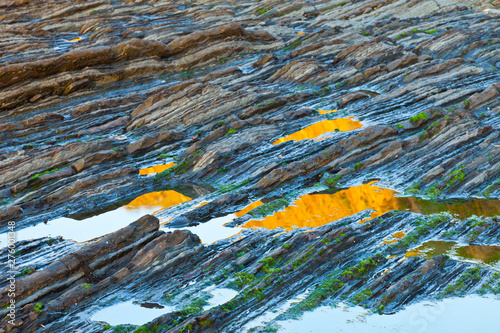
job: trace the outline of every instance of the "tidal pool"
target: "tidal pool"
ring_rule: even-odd
[[[399,231],[397,232],[396,232],[392,235],[384,240],[381,245],[388,244],[392,244],[405,237],[406,236],[406,232],[404,231]]]
[[[284,209],[262,219],[251,220],[243,226],[247,228],[260,227],[271,229],[282,227],[286,230],[290,230],[294,228],[311,227],[317,227],[342,218],[347,217],[368,209],[374,210],[371,214],[369,218],[374,218],[383,214],[389,211],[399,209],[397,198],[394,196],[396,192],[392,190],[374,186],[370,183],[353,187],[330,194],[307,194],[297,199],[292,205],[288,206]]]
[[[139,174],[140,175],[150,175],[160,173],[176,165],[177,164],[173,162],[169,162],[171,163],[162,164],[140,169]]]
[[[325,120],[318,122],[306,127],[299,131],[286,136],[275,141],[273,144],[274,145],[288,141],[300,141],[306,139],[314,139],[318,138],[324,134],[336,131],[349,131],[361,128],[362,124],[358,121],[352,119],[355,117],[351,117],[347,118],[341,118],[330,120]]]
[[[84,242],[118,230],[126,226],[147,214],[153,214],[159,210],[166,208],[191,200],[191,198],[172,190],[149,193],[139,196],[128,204],[114,210],[80,220],[66,217],[57,218],[46,223],[40,223],[34,226],[23,229],[17,230],[17,240],[19,241],[39,238],[44,237],[54,237],[61,236],[67,240],[72,240],[78,242]],[[7,239],[7,234],[0,235],[0,247]]]
[[[161,309],[155,308],[149,308],[141,306],[138,302],[129,301],[127,302],[119,303],[102,309],[93,314],[91,318],[92,321],[96,321],[105,322],[113,326],[130,324],[131,325],[142,325],[164,314],[174,311],[175,307],[165,306]]]
[[[192,227],[188,227],[180,228],[181,230],[188,230],[195,234],[199,236],[200,239],[203,244],[211,244],[219,240],[229,238],[236,235],[242,231],[242,227],[233,227],[235,228],[226,227],[225,224],[230,223],[239,216],[233,213],[225,216],[214,218],[209,221],[197,225]],[[178,230],[179,228],[169,228],[167,224],[167,227],[161,229],[167,232]]]
[[[478,264],[484,264],[499,269],[500,267],[500,246],[478,245],[461,245],[455,242],[449,241],[427,241],[421,245],[407,252],[405,257],[422,256],[428,259],[440,254],[445,254],[454,260]]]
[[[209,293],[211,297],[207,300],[208,304],[203,307],[204,312],[205,311],[218,306],[226,303],[238,295],[238,292],[232,289],[226,288],[217,288],[213,285],[202,290]]]
[[[400,210],[412,211],[426,215],[441,213],[449,213],[454,217],[460,219],[465,219],[473,216],[482,217],[490,217],[500,215],[500,200],[493,200],[476,198],[469,200],[462,200],[453,202],[443,203],[433,202],[433,201],[412,197],[399,197]]]
[[[225,225],[231,222],[237,218],[241,217],[253,209],[263,204],[263,202],[259,200],[249,205],[240,211],[220,217],[214,218],[204,223],[201,223],[192,227],[185,227],[181,229],[190,231],[199,236],[202,243],[205,244],[211,244],[219,240],[220,240],[232,237],[240,233],[244,229],[241,227],[226,227]],[[173,231],[177,228],[169,228],[167,224],[162,230],[167,231]]]
[[[160,191],[148,193],[140,196],[135,199],[125,206],[124,207],[128,209],[139,209],[143,208],[154,209],[162,209],[177,205],[191,200],[191,198],[173,190],[166,191]]]
[[[91,320],[96,321],[105,322],[113,326],[130,324],[131,325],[142,325],[164,314],[172,312],[176,310],[176,306],[168,306],[153,304],[156,306],[145,306],[153,303],[145,303],[141,304],[136,301],[127,301],[110,306],[99,310],[92,315]],[[216,288],[215,286],[211,286],[202,290],[210,294],[210,298],[207,300],[208,304],[203,307],[203,312],[204,311],[223,304],[229,301],[239,293],[233,289],[223,288]]]
[[[350,307],[342,303],[338,304],[337,307],[322,306],[310,312],[305,312],[300,320],[277,321],[279,327],[278,332],[297,333],[329,333],[333,332],[384,333],[394,332],[403,333],[432,333],[455,332],[500,332],[500,322],[496,319],[500,309],[500,300],[493,297],[468,296],[463,298],[450,298],[437,302],[423,302],[410,305],[395,314],[387,315],[372,314],[367,310],[359,306]]]
[[[336,112],[339,110],[335,109],[333,110],[316,110],[320,113],[318,114],[326,114]]]
[[[250,211],[264,204],[261,200],[258,200],[245,207],[245,208],[235,213],[235,214],[237,217],[241,217]]]
[[[315,193],[304,195],[282,210],[275,212],[271,215],[258,219],[252,219],[240,227],[229,228],[224,225],[264,204],[261,200],[256,201],[237,212],[216,218],[196,226],[184,228],[198,235],[204,244],[211,244],[219,240],[231,237],[236,235],[246,228],[257,228],[261,227],[269,229],[281,228],[288,230],[305,227],[318,227],[345,217],[351,216],[366,210],[368,216],[358,221],[362,223],[393,210],[410,211],[427,215],[438,213],[448,212],[455,217],[462,219],[473,216],[493,216],[500,215],[500,200],[475,199],[470,201],[444,204],[413,197],[398,197],[396,191],[373,185],[378,182],[372,182],[367,184],[352,187],[333,193]],[[392,244],[405,236],[405,231],[400,231],[385,240],[382,244]],[[172,231],[177,229],[166,226],[165,231]]]
[[[500,200],[475,199],[465,202],[444,204],[413,197],[398,197],[396,191],[376,186],[372,182],[336,192],[332,194],[326,193],[316,193],[304,195],[284,209],[264,218],[251,220],[243,226],[247,228],[260,227],[271,229],[280,227],[289,230],[296,228],[321,226],[333,221],[356,214],[365,210],[372,210],[369,216],[359,223],[375,218],[393,210],[410,211],[427,215],[448,212],[454,217],[462,219],[474,216],[493,216],[500,215]]]

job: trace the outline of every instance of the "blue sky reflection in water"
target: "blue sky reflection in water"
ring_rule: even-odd
[[[424,302],[411,305],[392,315],[382,315],[370,313],[370,311],[359,306],[350,307],[340,302],[337,307],[322,306],[311,312],[305,312],[300,320],[279,321],[278,323],[281,327],[277,332],[302,333],[331,333],[335,332],[378,333],[446,333],[450,332],[457,333],[473,332],[492,333],[500,332],[500,321],[497,316],[500,311],[500,299],[493,297],[482,297],[474,295],[461,298],[450,298],[435,302]]]

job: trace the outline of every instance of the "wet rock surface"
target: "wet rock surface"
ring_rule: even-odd
[[[16,324],[1,323],[5,332],[134,332],[247,332],[246,324],[301,294],[304,298],[253,330],[271,330],[282,319],[294,318],[323,304],[345,301],[382,313],[391,313],[418,301],[473,293],[496,294],[500,291],[497,265],[500,186],[500,10],[498,1],[258,1],[239,2],[97,1],[12,1],[0,1],[0,233],[6,233],[11,220],[19,231],[63,217],[83,218],[109,211],[146,194],[174,190],[186,198],[172,205],[160,200],[149,213],[127,227],[82,244],[48,234],[16,243],[19,269]],[[318,193],[338,194],[351,208],[360,197],[368,203],[324,223],[298,228],[299,223],[252,229],[246,224],[284,210],[305,195]],[[165,313],[143,326],[110,327],[91,318],[100,309],[127,301],[165,306]],[[413,198],[377,203],[378,211],[366,197],[345,195],[341,191],[375,181],[382,187]],[[240,234],[211,244],[192,228],[210,225],[220,220]],[[234,289],[239,294],[213,308],[206,308],[209,286]],[[8,284],[0,283],[0,315],[5,318]],[[168,168],[155,175],[140,174],[141,169],[170,163]],[[317,205],[309,209],[337,210],[338,206]],[[8,255],[2,238],[2,256]]]

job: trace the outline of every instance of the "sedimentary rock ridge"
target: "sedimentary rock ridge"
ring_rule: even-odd
[[[148,330],[233,332],[260,315],[308,289],[317,293],[279,318],[289,318],[329,301],[365,299],[360,303],[375,311],[397,311],[407,303],[440,297],[460,280],[468,279],[463,294],[480,291],[482,284],[495,280],[492,267],[445,257],[405,256],[406,252],[426,241],[448,241],[473,246],[493,247],[498,244],[498,217],[473,218],[392,211],[364,223],[366,212],[306,230],[244,230],[238,238],[202,245],[198,236],[181,229],[233,216],[252,203],[286,203],[263,212],[270,215],[304,195],[324,191],[334,193],[374,181],[391,190],[413,196],[428,205],[451,205],[463,199],[491,211],[491,201],[500,197],[500,33],[498,1],[404,0],[283,2],[273,0],[241,2],[89,1],[66,2],[9,0],[0,2],[0,228],[6,233],[9,220],[20,230],[63,217],[85,217],[122,207],[143,194],[174,189],[192,201],[156,211],[154,217],[146,216],[128,227],[84,245],[48,235],[18,243],[20,269],[27,269],[20,280],[20,314],[17,331],[55,331],[82,329],[88,332],[105,332],[104,325],[79,319],[82,313],[90,316],[107,304],[116,304],[111,295],[177,305],[177,309],[148,323]],[[232,302],[206,311],[191,309],[197,298],[207,297],[200,284],[234,288],[239,294]],[[154,176],[139,174],[142,169],[169,163],[176,165]],[[255,217],[255,212],[228,221],[238,228]],[[380,244],[400,230],[408,234],[389,246]],[[161,232],[161,228],[179,228],[174,232]],[[0,301],[6,304],[5,288]]]

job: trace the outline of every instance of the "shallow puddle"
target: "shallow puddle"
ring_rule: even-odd
[[[230,214],[225,216],[214,218],[207,222],[198,224],[197,226],[179,228],[182,230],[188,230],[195,234],[199,236],[200,239],[203,244],[211,244],[219,240],[229,238],[236,235],[241,232],[242,228],[240,227],[236,227],[232,228],[224,226],[226,224],[231,222],[238,217],[236,214]],[[162,228],[165,232],[178,230],[178,228],[169,228],[167,224],[167,228]]]
[[[277,140],[273,143],[274,145],[288,141],[298,141],[306,139],[314,139],[319,138],[322,134],[338,131],[349,131],[361,128],[362,124],[358,121],[352,119],[355,117],[350,117],[348,118],[340,118],[332,120],[324,120],[313,124],[299,131],[286,136]]]
[[[424,302],[410,305],[395,314],[387,315],[372,314],[367,310],[359,306],[350,307],[340,303],[337,307],[323,306],[318,308],[311,312],[305,312],[300,320],[277,321],[281,328],[277,332],[302,333],[361,332],[378,333],[387,333],[391,332],[408,333],[479,332],[498,332],[500,325],[495,318],[500,310],[500,300],[490,297],[469,296],[462,298],[451,298],[436,302]]]
[[[191,198],[173,190],[166,191],[161,191],[148,193],[140,196],[135,199],[125,206],[124,207],[128,209],[136,209],[147,208],[152,209],[157,208],[162,209],[166,208],[186,202],[191,200]]]
[[[206,301],[210,304],[208,304],[203,307],[204,312],[205,311],[218,306],[226,303],[238,295],[238,292],[232,289],[226,288],[215,288],[215,286],[211,286],[202,290],[208,292],[212,297]]]
[[[284,210],[276,212],[272,215],[258,220],[251,220],[243,226],[247,228],[260,227],[271,229],[280,227],[289,230],[296,228],[321,226],[333,221],[370,209],[375,210],[371,214],[369,218],[374,218],[392,210],[399,209],[398,201],[395,195],[395,191],[375,186],[370,183],[342,190],[332,194],[310,194],[302,196]]]
[[[253,209],[263,204],[261,200],[254,202],[237,212],[220,217],[214,218],[204,223],[201,223],[196,226],[180,228],[184,230],[189,230],[200,237],[201,242],[204,244],[211,244],[217,241],[235,236],[240,233],[243,229],[242,227],[226,227],[225,225],[236,219],[241,217]],[[173,231],[177,228],[169,228],[168,225],[161,230],[168,231]]]
[[[96,321],[105,322],[113,326],[130,324],[133,325],[142,325],[164,314],[174,311],[175,307],[165,306],[160,309],[156,308],[142,307],[139,303],[131,301],[120,303],[102,309],[93,314],[91,318],[92,321]]]
[[[262,219],[252,220],[244,224],[245,228],[260,227],[271,229],[280,227],[286,230],[304,227],[318,227],[333,221],[356,214],[365,210],[373,210],[369,217],[360,221],[360,223],[379,216],[393,210],[410,211],[427,215],[447,212],[458,218],[463,219],[473,216],[493,216],[500,215],[500,200],[475,199],[470,201],[452,204],[443,204],[413,197],[398,197],[396,191],[376,186],[373,182],[342,190],[332,194],[315,193],[302,196],[291,205],[284,209]]]
[[[411,197],[399,197],[400,210],[410,211],[427,215],[439,213],[449,213],[453,216],[460,219],[465,219],[473,216],[484,217],[490,217],[500,215],[500,200],[476,199],[465,201],[450,203],[439,203],[419,198]]]
[[[388,244],[392,244],[405,237],[406,235],[407,234],[403,231],[398,231],[389,237],[385,239],[384,240],[381,244],[381,245]]]
[[[445,254],[454,260],[468,262],[478,264],[485,264],[493,267],[500,268],[500,246],[476,245],[460,245],[456,242],[444,241],[427,241],[421,245],[407,252],[405,257],[422,256],[428,259],[440,254]]]
[[[72,240],[78,242],[84,242],[118,230],[126,226],[147,214],[153,214],[159,210],[173,206],[190,200],[192,199],[175,191],[169,190],[149,193],[142,195],[135,199],[127,205],[118,208],[114,210],[80,220],[66,217],[57,218],[46,223],[41,223],[37,225],[23,229],[17,230],[17,240],[19,241],[39,238],[44,237],[54,237],[61,236],[67,240]],[[0,248],[5,242],[8,236],[4,235],[0,235]]]
[[[142,325],[164,314],[176,311],[176,307],[160,305],[153,303],[142,303],[131,301],[127,301],[109,306],[97,311],[92,315],[91,320],[96,321],[105,322],[113,326],[130,324],[133,325]],[[210,294],[210,298],[207,300],[208,304],[204,306],[203,311],[205,311],[217,306],[224,304],[234,298],[239,293],[233,289],[223,288],[216,288],[215,286],[211,286],[202,290]]]
[[[333,110],[316,110],[320,113],[318,114],[326,114],[336,112],[339,110],[335,109]]]
[[[170,162],[170,163],[152,166],[153,167],[144,168],[140,169],[139,174],[140,175],[150,175],[160,173],[176,165],[176,163],[172,162]]]
[[[241,217],[250,211],[264,204],[261,200],[254,202],[251,204],[247,206],[243,209],[235,213],[235,214],[237,217]]]

